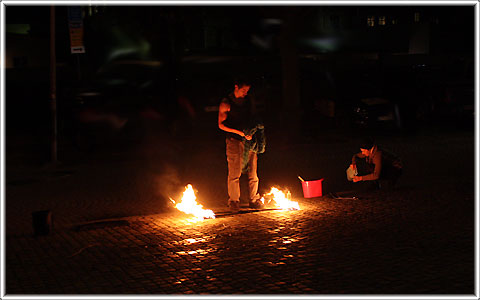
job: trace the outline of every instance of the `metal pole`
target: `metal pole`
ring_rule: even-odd
[[[81,79],[81,69],[80,54],[78,53],[76,54],[77,66],[77,78],[79,82]]]
[[[50,64],[50,96],[52,129],[51,146],[51,162],[55,164],[57,161],[57,122],[56,91],[56,63],[55,40],[55,7],[52,5],[50,8]]]

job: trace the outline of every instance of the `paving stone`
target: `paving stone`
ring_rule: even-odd
[[[73,201],[66,203],[53,235],[34,238],[29,223],[9,228],[6,243],[6,287],[8,295],[27,294],[161,294],[165,295],[178,294],[369,294],[473,294],[474,256],[473,187],[472,181],[454,168],[458,164],[473,166],[472,160],[461,157],[452,162],[448,161],[441,167],[454,173],[446,181],[439,177],[433,179],[410,173],[411,181],[392,193],[368,193],[359,201],[331,199],[324,197],[309,199],[298,198],[302,209],[298,211],[266,211],[234,215],[192,224],[183,213],[171,211],[149,214],[149,209],[156,203],[141,200],[153,190],[144,185],[150,179],[137,169],[147,164],[140,162],[109,165],[109,173],[97,166],[98,175],[90,169],[70,176],[67,180],[27,186],[16,186],[7,189],[7,204],[14,206],[14,210],[7,210],[7,220],[11,213],[27,214],[14,203],[23,203],[36,192],[41,203],[53,203],[52,189],[63,195],[70,195]],[[110,211],[107,206],[125,205],[131,217],[96,220],[97,213]],[[111,185],[102,190],[88,188],[92,181],[111,178]],[[473,150],[472,141],[468,138],[466,144],[451,146],[460,153]],[[439,157],[450,157],[453,152],[429,145]],[[307,147],[297,146],[295,150],[299,157],[310,157]],[[87,221],[97,223],[86,230],[73,230]],[[129,178],[136,183],[129,186],[121,176],[131,170]],[[420,171],[429,168],[431,162],[415,161],[421,165]],[[416,179],[433,181],[415,185]],[[143,215],[137,214],[136,205],[141,206]],[[284,160],[279,154],[277,163]],[[142,191],[138,196],[133,190]],[[270,170],[271,179],[275,174]],[[263,163],[268,164],[268,156]]]

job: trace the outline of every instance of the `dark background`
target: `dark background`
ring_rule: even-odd
[[[475,287],[475,182],[475,139],[474,56],[475,27],[473,6],[367,6],[132,6],[83,6],[85,54],[70,54],[67,6],[56,6],[56,114],[52,114],[50,91],[50,6],[6,6],[6,11],[5,129],[6,269],[7,292],[20,294],[183,293],[295,293],[328,294],[388,293],[471,294]],[[183,215],[176,215],[169,197],[177,200],[187,183],[194,184],[199,202],[216,213],[227,210],[225,135],[216,126],[219,100],[233,89],[233,79],[244,76],[252,82],[251,95],[264,120],[267,139],[266,153],[259,155],[260,194],[268,192],[272,186],[288,188],[302,209],[294,212],[261,212],[220,218],[191,226],[183,224]],[[374,135],[379,143],[401,157],[405,168],[396,190],[358,191],[358,185],[346,180],[345,171],[363,135]],[[177,246],[180,240],[204,235],[219,236],[207,244],[217,250],[200,261],[193,255],[172,259],[169,255],[178,250],[193,250],[193,245]],[[32,215],[36,211],[51,211],[55,225],[52,234],[42,237],[32,236]],[[323,197],[304,199],[298,174],[307,180],[323,179]],[[292,235],[300,240],[283,247],[272,246],[270,240]],[[276,271],[265,265],[284,255],[284,247],[292,256]],[[145,223],[134,221],[128,226],[108,227],[108,220],[144,218]],[[362,197],[360,201],[331,199],[330,191]],[[78,232],[72,229],[90,222],[99,222],[100,228]],[[58,120],[56,144],[52,144],[52,116]],[[212,284],[205,282],[211,268],[219,280]],[[242,205],[246,205],[246,181],[242,181]],[[229,281],[232,270],[246,276]],[[180,286],[173,284],[180,276],[190,279]],[[52,164],[52,145],[57,151],[57,162]],[[192,274],[192,263],[198,264],[199,274]],[[147,218],[159,224],[152,227]]]
[[[474,10],[471,6],[228,6],[83,6],[85,54],[70,54],[67,6],[56,6],[56,46],[58,139],[60,143],[72,143],[81,148],[93,149],[94,138],[86,133],[85,127],[98,133],[99,127],[110,127],[104,120],[84,124],[81,113],[85,111],[107,115],[129,120],[123,130],[142,131],[139,124],[149,118],[168,131],[169,136],[191,136],[193,118],[215,119],[215,113],[209,112],[217,105],[220,98],[231,90],[233,79],[246,76],[253,84],[252,94],[266,121],[275,128],[283,124],[295,135],[314,137],[325,128],[357,129],[361,127],[384,128],[383,124],[368,124],[360,111],[354,112],[362,98],[382,98],[397,108],[397,114],[392,126],[395,133],[413,133],[423,126],[447,124],[473,129],[473,86]],[[20,134],[34,136],[47,146],[37,149],[48,157],[51,123],[49,99],[50,79],[50,6],[12,6],[6,8],[7,33],[6,38],[6,129],[7,138]],[[17,23],[28,29],[20,32]]]

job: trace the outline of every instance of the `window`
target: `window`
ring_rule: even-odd
[[[379,25],[384,25],[382,26],[386,25],[386,18],[385,16],[381,16],[380,18],[379,16]]]
[[[397,19],[392,19],[392,24],[394,25],[398,23]]]
[[[418,12],[417,11],[414,15],[414,19],[415,23],[421,22],[420,21],[420,13]]]
[[[375,26],[375,17],[373,16],[369,16],[367,19],[367,24],[370,28],[371,27]]]

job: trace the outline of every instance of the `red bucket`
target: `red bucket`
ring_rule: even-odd
[[[303,190],[304,198],[308,198],[321,197],[322,195],[322,181],[325,179],[321,179],[312,181],[301,181]]]

